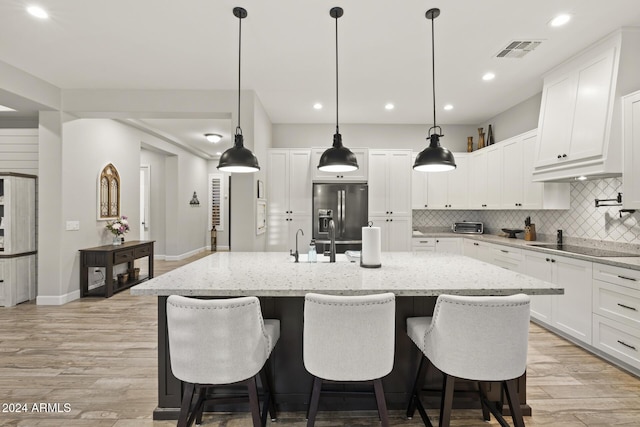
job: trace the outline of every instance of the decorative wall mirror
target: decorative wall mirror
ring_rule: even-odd
[[[121,183],[118,171],[113,164],[109,163],[102,170],[99,176],[98,183],[98,220],[106,220],[120,217],[120,203]]]

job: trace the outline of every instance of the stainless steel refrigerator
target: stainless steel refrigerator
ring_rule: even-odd
[[[362,227],[366,225],[368,220],[368,187],[366,183],[313,183],[313,237],[316,241],[318,253],[328,250],[329,242],[328,226],[330,218],[334,220],[336,235],[336,251],[341,254],[346,250],[360,250],[362,239]]]

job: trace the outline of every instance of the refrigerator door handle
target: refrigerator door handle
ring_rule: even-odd
[[[340,220],[341,230],[341,234],[343,237],[346,232],[346,192],[345,190],[341,190],[342,195],[341,198],[341,216]]]

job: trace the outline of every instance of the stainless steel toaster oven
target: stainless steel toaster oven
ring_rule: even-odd
[[[455,222],[452,226],[452,230],[454,233],[471,234],[483,234],[483,223],[479,222]]]

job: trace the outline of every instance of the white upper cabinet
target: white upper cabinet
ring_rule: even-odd
[[[268,156],[268,180],[267,185],[268,215],[311,215],[312,188],[310,168],[311,151],[307,149],[270,149]]]
[[[625,208],[632,209],[640,209],[640,172],[638,169],[640,166],[640,90],[623,98],[623,121],[624,159],[623,184],[623,204]]]
[[[501,166],[502,168],[502,151],[500,146],[495,144],[477,151],[468,157],[469,168],[468,177],[468,207],[471,209],[500,209],[502,181]]]
[[[379,216],[390,215],[411,216],[411,204],[412,159],[410,150],[369,150],[369,216]]]
[[[337,181],[344,182],[366,182],[368,175],[368,150],[365,148],[352,148],[348,147],[355,155],[358,163],[359,169],[351,172],[332,172],[320,171],[317,167],[322,155],[327,148],[313,148],[311,162],[312,178],[313,182],[333,182]]]
[[[469,172],[468,164],[469,158],[466,153],[454,153],[455,162],[457,167],[453,171],[443,172],[426,172],[427,176],[428,209],[464,209],[468,208],[468,196],[469,192],[468,188]]]
[[[637,88],[640,84],[640,73],[621,72],[625,66],[637,66],[637,52],[640,47],[640,32],[631,30],[621,30],[599,42],[595,45],[557,67],[545,76],[539,120],[538,144],[534,165],[534,179],[538,181],[552,181],[569,180],[580,175],[603,176],[620,175],[622,171],[622,156],[620,132],[621,122],[621,111],[616,101],[621,94],[620,90],[626,87]]]

